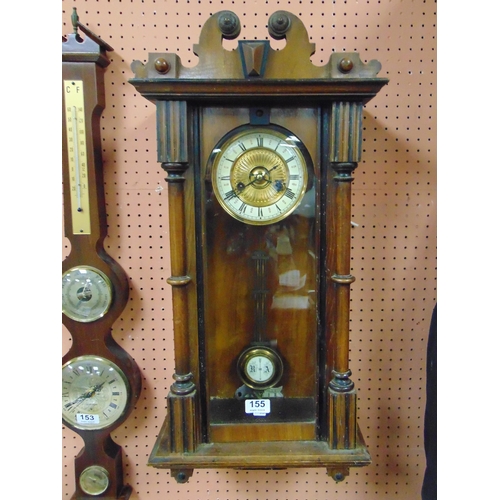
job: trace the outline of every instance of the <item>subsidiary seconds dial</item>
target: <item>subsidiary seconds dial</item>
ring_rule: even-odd
[[[239,376],[243,383],[252,389],[263,390],[273,387],[281,380],[283,373],[283,362],[277,351],[269,347],[263,346],[253,346],[246,349],[241,353],[237,361],[237,367]]]
[[[276,127],[245,127],[229,135],[213,152],[212,181],[215,195],[223,209],[236,219],[249,224],[262,225],[274,223],[288,216],[300,203],[306,190],[308,174],[306,161],[303,152],[304,148],[298,138],[284,129]]]

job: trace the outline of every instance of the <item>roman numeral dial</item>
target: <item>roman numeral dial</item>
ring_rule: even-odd
[[[73,359],[63,365],[62,370],[62,415],[64,423],[73,428],[89,430],[99,430],[110,426],[116,422],[123,416],[126,409],[129,396],[129,384],[127,378],[119,367],[111,361],[101,357],[90,355],[85,355]]]
[[[292,213],[300,203],[306,190],[308,176],[307,163],[303,152],[305,148],[295,136],[283,128],[267,127],[242,127],[232,132],[215,148],[211,157],[212,165],[212,181],[216,198],[225,211],[235,218],[248,224],[261,225],[271,224],[283,219]]]

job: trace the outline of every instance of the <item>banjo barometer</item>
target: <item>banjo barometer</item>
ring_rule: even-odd
[[[336,481],[342,480],[352,467],[366,466],[371,460],[356,420],[356,392],[349,367],[349,290],[354,278],[350,272],[351,180],[361,156],[362,108],[389,80],[376,77],[382,66],[376,61],[362,62],[357,53],[333,53],[325,66],[316,66],[309,60],[315,49],[300,18],[284,10],[273,13],[268,20],[269,37],[287,41],[280,51],[272,49],[269,40],[239,40],[236,50],[225,50],[222,40],[239,38],[240,20],[231,10],[213,14],[202,27],[199,43],[192,47],[199,60],[195,67],[185,67],[174,53],[150,53],[147,63],[133,62],[134,79],[129,80],[139,93],[156,105],[158,160],[167,174],[172,275],[166,279],[172,287],[174,323],[175,367],[165,420],[150,457],[150,466],[169,469],[178,482],[187,482],[194,468],[220,468],[255,469],[323,466]]]
[[[139,369],[132,357],[112,338],[111,328],[127,304],[129,288],[126,273],[104,250],[103,241],[107,234],[106,213],[100,139],[99,117],[104,107],[104,71],[110,62],[106,54],[112,48],[79,22],[75,8],[72,17],[74,32],[63,38],[62,49],[62,97],[64,234],[71,244],[71,251],[62,264],[62,322],[72,336],[72,345],[62,360],[62,420],[64,425],[82,437],[85,446],[75,459],[75,500],[97,497],[105,499],[125,499],[130,497],[131,487],[124,484],[121,447],[112,440],[110,433],[122,423],[130,413],[140,394],[141,380]]]

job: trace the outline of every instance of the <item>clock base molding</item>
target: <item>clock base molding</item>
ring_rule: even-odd
[[[173,477],[179,482],[186,482],[192,474],[194,469],[226,468],[231,469],[275,469],[325,467],[328,475],[336,481],[342,481],[349,473],[350,467],[362,467],[371,464],[371,458],[360,430],[356,425],[356,449],[330,449],[328,443],[314,440],[308,441],[287,441],[285,447],[281,441],[256,442],[248,442],[243,446],[239,443],[201,443],[193,453],[172,453],[164,446],[165,440],[163,436],[168,432],[166,420],[149,459],[149,465],[161,469],[170,469]]]

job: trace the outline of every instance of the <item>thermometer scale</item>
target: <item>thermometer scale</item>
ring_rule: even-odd
[[[84,95],[83,82],[79,80],[64,80],[64,87],[66,122],[69,176],[70,180],[71,215],[73,234],[90,234],[90,217],[89,202],[87,156],[86,133],[84,111]]]

